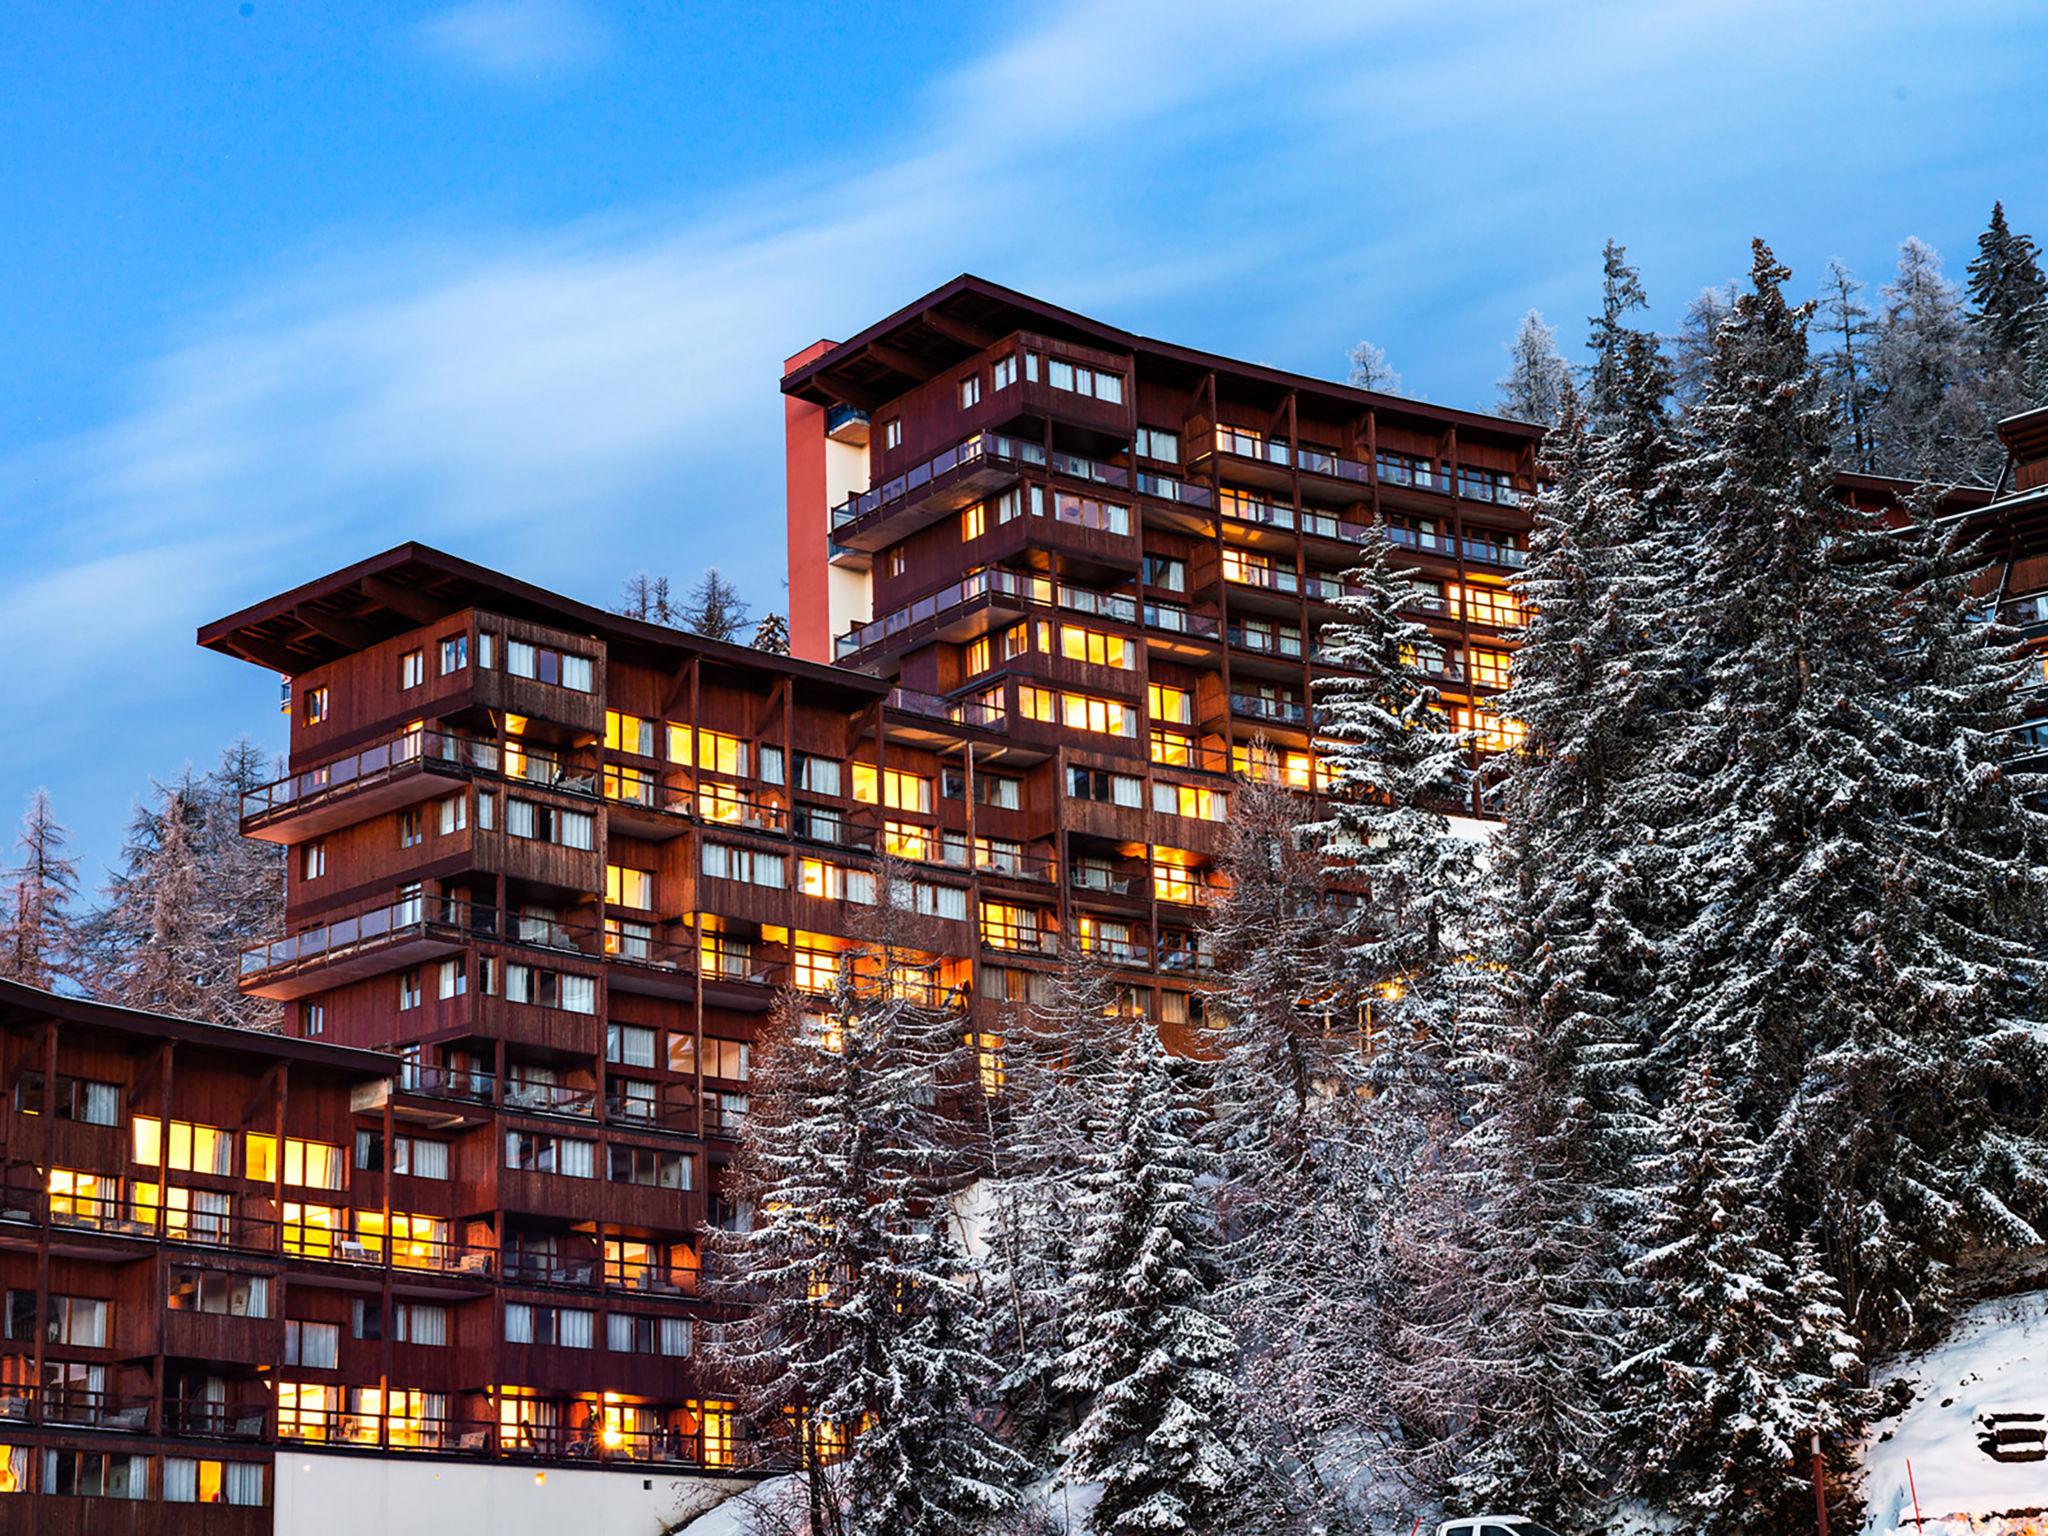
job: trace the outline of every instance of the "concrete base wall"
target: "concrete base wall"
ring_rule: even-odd
[[[659,1536],[749,1487],[744,1481],[625,1470],[538,1469],[511,1465],[290,1453],[280,1450],[275,1468],[274,1529],[276,1536],[603,1536]]]

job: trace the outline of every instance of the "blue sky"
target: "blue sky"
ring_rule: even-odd
[[[274,678],[191,646],[199,622],[411,536],[598,602],[640,567],[687,580],[716,563],[759,605],[781,605],[780,362],[819,335],[841,336],[965,269],[1136,329],[1256,360],[1334,376],[1360,336],[1383,344],[1412,395],[1485,407],[1517,319],[1535,306],[1577,347],[1608,235],[1625,240],[1667,326],[1697,289],[1743,271],[1752,234],[1771,238],[1803,291],[1834,256],[1877,284],[1908,233],[1936,244],[1958,277],[1995,196],[2022,228],[2047,236],[2048,33],[2038,3],[1476,4],[1349,0],[1261,8],[1209,0],[798,6],[533,0],[363,6],[300,0],[107,0],[0,10],[0,642],[0,819],[49,785],[96,883],[138,793],[242,732],[281,747]]]

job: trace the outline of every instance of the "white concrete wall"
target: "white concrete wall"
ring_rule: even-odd
[[[828,567],[829,634],[835,640],[849,629],[873,619],[871,573],[837,566]],[[841,504],[848,496],[869,489],[870,459],[868,447],[827,439],[824,445],[828,508]]]
[[[680,1476],[649,1470],[590,1470],[429,1461],[415,1458],[302,1454],[279,1450],[275,1469],[274,1530],[277,1536],[604,1536],[657,1536],[747,1488],[740,1480]]]

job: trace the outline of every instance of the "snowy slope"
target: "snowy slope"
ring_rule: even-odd
[[[1976,1415],[1986,1409],[2048,1411],[2048,1290],[1985,1302],[1965,1313],[1945,1342],[1923,1354],[1903,1358],[1878,1373],[1875,1384],[1882,1390],[1896,1380],[1913,1384],[1913,1400],[1903,1413],[1875,1424],[1865,1449],[1867,1516],[1864,1536],[1915,1535],[1913,1487],[1928,1528],[1942,1536],[2015,1536],[2048,1533],[2048,1462],[2000,1463],[1979,1449]]]

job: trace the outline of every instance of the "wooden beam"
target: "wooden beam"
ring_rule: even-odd
[[[354,620],[338,615],[316,613],[303,608],[297,611],[296,616],[307,628],[320,635],[354,649],[364,649],[376,643],[378,637],[365,626]]]
[[[401,586],[383,577],[372,575],[363,578],[361,585],[364,592],[383,605],[420,624],[430,623],[442,617],[446,611],[444,606],[423,594]]]
[[[868,355],[883,366],[922,382],[932,377],[938,371],[924,360],[890,344],[878,342],[870,345],[866,350]]]
[[[995,334],[959,319],[928,310],[917,318],[923,325],[976,351],[986,350],[1000,338]]]

